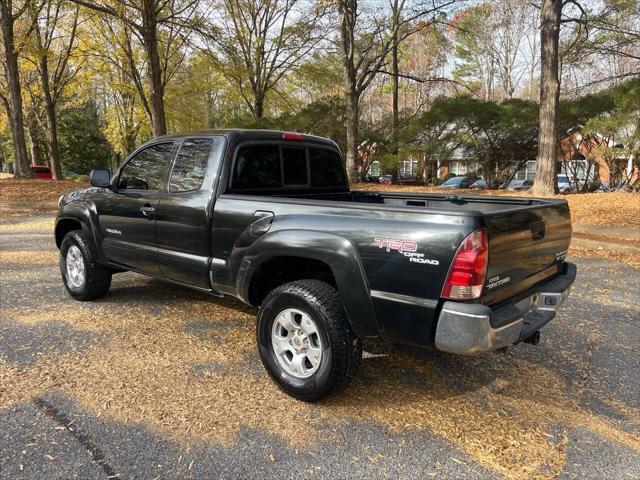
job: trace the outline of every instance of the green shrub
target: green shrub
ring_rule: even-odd
[[[599,181],[590,181],[587,187],[587,189],[589,192],[593,192],[597,190],[601,187],[601,182]]]

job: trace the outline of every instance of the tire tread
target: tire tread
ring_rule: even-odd
[[[293,294],[301,297],[321,311],[326,321],[327,333],[330,339],[332,348],[333,372],[323,390],[307,396],[296,395],[300,400],[311,401],[318,400],[332,393],[345,388],[357,375],[362,359],[362,341],[353,332],[348,320],[339,294],[334,287],[327,283],[319,280],[309,279],[295,281],[281,285],[269,293],[265,299],[265,304],[274,296],[285,294]]]
[[[64,270],[62,273],[65,286],[70,295],[74,298],[81,301],[89,301],[104,297],[110,288],[112,277],[112,273],[111,269],[96,262],[92,253],[91,245],[85,232],[81,230],[74,230],[67,233],[62,241],[60,251],[62,257],[62,252],[66,250],[66,244],[71,242],[77,245],[80,249],[83,255],[85,262],[86,276],[85,283],[81,291],[72,291],[67,285]],[[61,258],[61,269],[63,265],[63,258]]]

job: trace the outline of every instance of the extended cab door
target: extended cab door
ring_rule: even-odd
[[[107,260],[137,271],[153,275],[159,275],[157,255],[158,249],[156,241],[156,213],[161,186],[173,153],[174,142],[164,142],[151,145],[135,153],[120,170],[115,187],[111,190],[105,190],[102,195],[96,202],[97,213],[102,237],[102,248]]]
[[[158,254],[160,269],[163,276],[169,279],[210,290],[211,220],[213,208],[215,186],[225,142],[224,137],[210,137],[208,138],[187,138],[180,145],[172,167],[166,189],[160,195],[157,213],[157,228]]]

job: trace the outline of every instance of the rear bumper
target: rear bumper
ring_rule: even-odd
[[[472,355],[495,350],[523,341],[532,335],[554,318],[557,311],[567,298],[576,276],[576,265],[565,262],[563,273],[531,289],[528,296],[511,303],[504,304],[494,309],[484,305],[461,303],[449,301],[445,302],[439,315],[435,338],[435,347],[440,350],[463,355]]]

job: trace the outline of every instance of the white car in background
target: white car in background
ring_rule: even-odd
[[[573,189],[573,188],[569,180],[569,179],[568,175],[564,174],[558,174],[557,177],[558,189],[560,193],[570,193]]]

